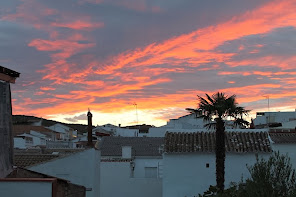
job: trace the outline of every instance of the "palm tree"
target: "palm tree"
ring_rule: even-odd
[[[216,145],[215,149],[216,159],[216,182],[218,188],[222,193],[224,189],[225,175],[225,124],[224,120],[229,117],[233,117],[235,125],[248,125],[248,122],[243,119],[243,115],[247,115],[249,111],[244,109],[244,107],[239,107],[236,101],[236,96],[234,95],[228,97],[223,93],[218,92],[214,94],[213,93],[212,97],[206,94],[206,98],[197,95],[199,101],[199,105],[197,109],[193,109],[187,108],[187,110],[208,122],[205,126],[209,128],[214,127],[216,128]],[[214,123],[210,122],[214,119]]]

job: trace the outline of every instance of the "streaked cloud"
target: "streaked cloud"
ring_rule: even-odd
[[[177,116],[186,112],[180,109],[196,106],[196,95],[221,91],[231,94],[237,94],[240,103],[251,110],[262,110],[266,108],[263,95],[269,95],[274,110],[283,109],[292,109],[296,94],[295,83],[296,79],[295,54],[294,48],[296,40],[294,39],[296,22],[296,2],[292,0],[254,1],[235,3],[229,0],[217,7],[221,2],[202,2],[190,1],[181,3],[176,1],[136,1],[132,0],[116,1],[99,0],[63,1],[59,4],[55,2],[29,0],[19,2],[15,9],[8,6],[4,14],[1,14],[0,28],[12,23],[20,28],[28,28],[29,36],[23,37],[26,42],[26,48],[33,56],[20,56],[25,61],[33,63],[27,68],[13,68],[24,73],[13,90],[14,113],[53,117],[75,122],[81,121],[78,117],[89,107],[96,113],[101,115],[105,113],[109,115],[121,113],[132,113],[131,103],[137,103],[140,113],[147,113],[147,124],[153,124],[153,119],[158,124],[176,116],[168,114],[175,112]],[[0,56],[0,62],[4,66],[15,63],[9,52],[6,57]],[[201,11],[204,5],[208,12]],[[168,29],[167,23],[175,27]],[[200,9],[197,13],[193,8]],[[179,18],[174,13],[181,14]],[[203,18],[202,23],[198,18]]]

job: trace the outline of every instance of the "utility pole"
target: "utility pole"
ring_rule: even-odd
[[[270,108],[269,95],[267,95],[263,97],[267,98],[268,102],[268,119],[267,124],[268,122],[268,126],[269,128],[270,118]]]

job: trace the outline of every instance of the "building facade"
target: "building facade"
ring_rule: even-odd
[[[194,197],[206,191],[210,185],[216,185],[215,148],[215,133],[211,132],[198,132],[196,133],[167,133],[165,138],[164,157],[163,188],[163,197]],[[246,165],[253,165],[256,161],[256,154],[265,158],[269,157],[272,152],[267,132],[226,132],[226,148],[225,171],[225,187],[228,188],[231,182],[239,182],[243,178],[248,178],[249,174]]]

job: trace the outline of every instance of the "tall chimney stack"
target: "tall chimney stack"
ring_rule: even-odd
[[[4,178],[12,171],[13,161],[13,152],[14,144],[13,146],[12,123],[12,111],[11,96],[10,83],[15,83],[16,78],[21,74],[17,72],[4,67],[0,66],[0,178]]]
[[[89,147],[93,147],[92,136],[92,114],[89,109],[87,114],[88,120],[88,141],[87,146]]]

